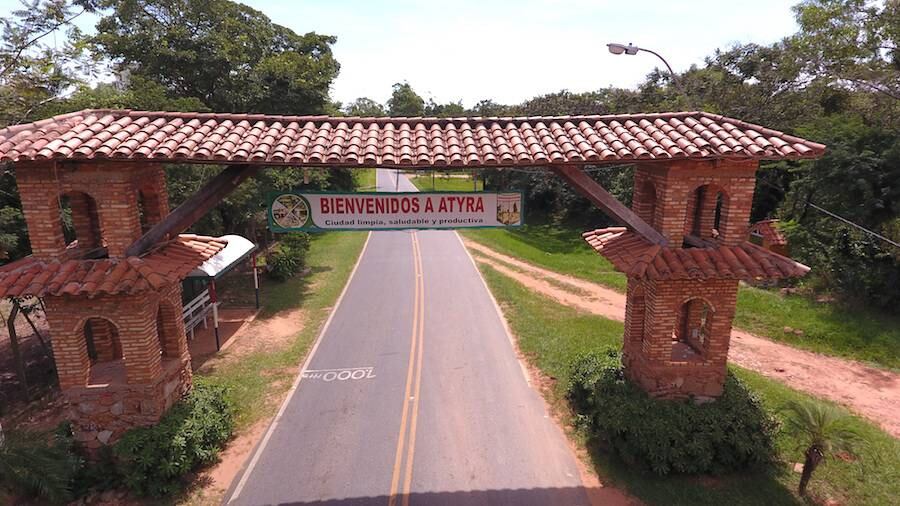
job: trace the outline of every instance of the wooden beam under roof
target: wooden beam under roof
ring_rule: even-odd
[[[159,222],[148,230],[145,234],[127,248],[125,256],[138,256],[149,250],[153,245],[170,238],[186,230],[219,203],[236,188],[248,178],[256,174],[260,167],[252,165],[230,165],[208,182],[199,190]]]
[[[632,230],[651,243],[666,246],[668,242],[663,235],[635,214],[632,210],[620,202],[601,185],[587,174],[580,167],[573,165],[551,165],[550,169],[563,179],[577,191],[598,207],[606,214],[621,224]]]

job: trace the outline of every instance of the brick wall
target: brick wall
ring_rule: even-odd
[[[708,237],[713,224],[716,194],[720,191],[724,192],[718,243],[728,245],[736,245],[746,240],[750,213],[755,185],[755,172],[758,165],[757,161],[686,161],[642,164],[636,168],[634,179],[634,194],[632,208],[638,216],[650,223],[668,239],[671,247],[681,247],[685,233],[693,228],[693,219],[697,200],[696,195],[697,188],[709,185],[702,203],[700,230]]]
[[[625,337],[623,360],[627,375],[652,395],[669,398],[690,396],[713,397],[720,395],[725,379],[727,356],[736,301],[737,280],[676,280],[642,281],[630,280],[626,306]],[[701,300],[708,304],[710,309],[706,322],[707,336],[704,343],[691,343],[701,352],[696,359],[685,361],[673,360],[673,335],[677,333],[680,315],[685,314],[685,303],[693,300]],[[703,304],[688,304],[687,311],[689,326],[698,326]],[[629,311],[629,303],[636,299],[643,299],[643,315],[638,304],[632,303]],[[633,294],[640,290],[645,294],[637,298]],[[638,329],[642,329],[641,340],[636,337]]]
[[[64,196],[68,196],[73,214],[73,219],[80,248],[82,237],[91,238],[90,230],[99,231],[112,257],[121,256],[129,245],[142,235],[141,220],[138,203],[140,192],[144,194],[145,219],[154,224],[168,213],[168,206],[164,172],[161,165],[114,162],[65,164],[48,162],[23,164],[18,168],[16,177],[34,255],[43,258],[60,258],[66,250],[59,213],[59,201]],[[92,202],[96,217],[90,212]]]

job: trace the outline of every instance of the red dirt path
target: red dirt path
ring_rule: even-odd
[[[895,437],[900,438],[900,375],[853,361],[802,350],[739,330],[734,328],[729,355],[731,362],[781,382],[792,388],[845,405],[853,411],[877,424]],[[487,264],[531,289],[571,307],[620,321],[624,320],[625,295],[597,284],[544,269],[492,250],[485,246],[469,240],[463,240],[478,262]]]

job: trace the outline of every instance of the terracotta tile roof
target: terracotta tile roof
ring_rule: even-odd
[[[809,267],[745,241],[740,246],[721,246],[713,248],[666,248],[651,244],[625,228],[613,227],[586,232],[582,236],[597,251],[612,262],[615,268],[636,279],[735,279],[748,280],[775,279],[803,276],[809,271]]]
[[[768,220],[763,220],[755,223],[750,226],[749,232],[751,235],[755,233],[763,237],[763,238],[767,243],[777,245],[787,245],[787,239],[778,228],[779,219],[770,219]]]
[[[132,257],[116,259],[68,260],[43,261],[30,256],[0,267],[0,297],[60,295],[85,295],[90,297],[102,294],[131,294],[180,282],[189,272],[225,247],[225,242],[220,239],[193,235],[182,235],[177,238],[162,244],[142,257]]]
[[[268,165],[377,166],[538,166],[553,163],[615,163],[628,160],[742,158],[765,159],[812,158],[822,155],[825,146],[760,126],[702,112],[585,116],[494,118],[376,118],[200,113],[146,112],[123,110],[87,110],[0,130],[0,161],[19,162],[52,159],[152,159],[168,162],[255,163]]]

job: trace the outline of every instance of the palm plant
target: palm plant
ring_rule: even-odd
[[[40,497],[54,503],[63,502],[70,498],[70,485],[77,463],[71,453],[57,441],[50,442],[47,435],[20,431],[7,431],[6,433],[0,432],[0,489],[6,489],[15,494]]]
[[[849,417],[846,412],[831,405],[815,401],[791,401],[781,410],[785,415],[785,428],[800,441],[800,448],[804,448],[804,462],[798,491],[801,496],[805,496],[807,487],[814,471],[828,457],[841,452],[852,454],[863,438],[847,424]]]

